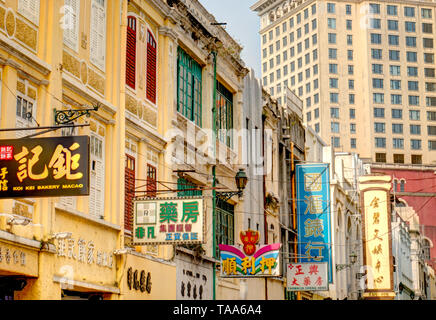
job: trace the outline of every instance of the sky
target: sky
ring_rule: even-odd
[[[225,27],[226,31],[239,43],[244,46],[240,56],[245,63],[247,68],[253,68],[257,78],[261,78],[261,62],[260,53],[261,49],[259,32],[260,20],[256,13],[250,10],[250,6],[257,2],[257,0],[199,0],[200,3],[216,18],[217,22],[224,22],[228,24]]]

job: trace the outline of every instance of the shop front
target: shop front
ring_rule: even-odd
[[[11,234],[0,230],[0,301],[9,300],[14,300],[19,299],[19,293],[25,289],[29,282],[38,277],[38,260],[39,242],[11,235]]]

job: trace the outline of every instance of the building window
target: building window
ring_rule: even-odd
[[[381,64],[372,64],[372,72],[375,74],[383,74],[383,65]]]
[[[398,21],[396,20],[388,20],[388,30],[391,31],[398,31]]]
[[[406,46],[409,47],[416,47],[416,37],[406,37]]]
[[[408,32],[416,32],[416,24],[417,23],[413,22],[406,21],[405,24],[405,31]]]
[[[371,44],[381,44],[381,34],[376,33],[372,33],[370,34]],[[390,37],[392,36],[389,36],[389,42],[391,45],[390,41]]]
[[[400,164],[404,163],[404,154],[395,154],[393,155],[394,163],[402,163]]]
[[[394,65],[390,65],[390,75],[395,76],[400,76],[401,72],[400,73],[401,68],[400,66]]]
[[[400,109],[392,109],[392,118],[395,119],[402,119],[402,110]]]
[[[156,197],[157,185],[157,171],[156,167],[150,164],[147,164],[147,188],[146,186],[147,193],[147,197]]]
[[[431,19],[432,17],[432,9],[428,9],[422,8],[421,10],[421,14],[422,18]]]
[[[352,45],[353,43],[353,39],[352,35],[347,35],[347,45]]]
[[[199,187],[195,184],[185,179],[180,177],[177,181],[177,185],[178,193],[177,192],[178,197],[189,197],[202,196],[202,190],[192,190],[195,189],[199,189]]]
[[[355,102],[355,94],[349,94],[349,104],[354,104]]]
[[[382,89],[383,87],[383,81],[384,83],[383,79],[373,78],[372,80],[373,88],[378,89]]]
[[[377,118],[384,118],[385,116],[385,109],[383,108],[374,108],[374,117]]]
[[[127,19],[127,39],[126,62],[126,84],[135,90],[136,80],[136,48],[137,44],[136,40],[137,22],[135,17],[129,16]]]
[[[411,139],[411,149],[414,150],[421,150],[422,146],[421,145],[421,140],[417,139]]]
[[[401,90],[401,80],[390,80],[390,84],[391,90]]]
[[[429,63],[433,64],[434,62],[434,54],[432,53],[424,53],[424,61],[425,63]]]
[[[332,74],[337,74],[338,72],[338,65],[336,64],[329,64],[329,72]]]
[[[132,215],[133,211],[133,200],[135,196],[135,159],[131,156],[126,154],[125,173],[125,199],[124,226],[126,230],[131,231],[133,230],[133,219]]]
[[[402,102],[402,95],[395,94],[391,94],[391,104],[401,104]]]
[[[397,6],[393,5],[387,5],[387,15],[397,16],[398,12],[397,11]]]
[[[338,88],[338,79],[336,78],[329,78],[329,87],[332,88]]]
[[[348,30],[352,30],[352,20],[346,20],[346,29]]]
[[[234,224],[234,206],[228,203],[223,201],[219,198],[217,198],[216,203],[216,243],[221,244],[234,245],[234,231],[235,233]],[[216,252],[216,256],[219,257],[219,249],[217,245]]]
[[[17,95],[16,102],[16,120],[15,124],[16,128],[24,128],[33,126],[33,120],[36,114],[36,108],[34,100],[29,97],[22,95],[24,96]],[[17,139],[29,134],[23,131],[17,131]]]
[[[399,44],[399,36],[395,35],[389,35],[388,37],[388,41],[389,45],[398,46]]]
[[[417,62],[417,52],[411,52],[407,51],[406,53],[407,61],[410,62]]]
[[[400,51],[396,50],[389,50],[389,60],[393,61],[397,61],[400,60]]]
[[[373,103],[382,104],[384,103],[384,93],[373,93]]]
[[[36,25],[39,25],[40,2],[40,1],[41,0],[18,0],[18,12],[28,19]],[[64,4],[67,5],[67,3]]]
[[[426,48],[433,48],[433,39],[429,38],[423,38],[423,47]]]
[[[411,91],[418,91],[419,85],[418,86],[418,81],[408,81],[408,90]]]
[[[429,142],[428,140],[428,147],[429,151],[431,151],[436,150],[436,141],[434,141],[430,140]]]
[[[403,134],[403,124],[398,124],[394,123],[393,125],[392,123],[392,133],[395,134]]]
[[[330,93],[330,102],[333,103],[338,103],[338,93]]]
[[[340,138],[338,137],[331,137],[331,143],[334,148],[339,148],[340,146]]]
[[[351,15],[351,5],[348,5],[347,3],[346,8],[346,15]]]
[[[150,101],[155,104],[156,102],[157,78],[156,80],[157,72],[157,44],[153,35],[150,30],[147,30],[147,59],[146,64],[147,68],[146,77],[146,98]]]
[[[417,67],[407,67],[407,73],[409,77],[417,77],[418,75],[418,71]]]
[[[422,164],[422,155],[411,155],[411,163],[414,164]]]
[[[386,148],[386,138],[376,137],[375,140],[375,144],[376,148]]]
[[[408,98],[409,105],[414,106],[419,106],[419,96],[415,96],[409,95]]]
[[[400,138],[393,138],[393,148],[396,149],[403,149],[404,147],[404,139]]]
[[[333,3],[327,3],[327,12],[330,13],[335,13],[335,4]]]
[[[356,138],[351,138],[350,141],[350,147],[353,149],[357,148],[356,147]]]
[[[409,110],[409,119],[412,120],[420,120],[420,111],[418,110]]]
[[[350,90],[354,90],[354,80],[350,79],[348,81],[348,86]]]
[[[64,14],[64,18],[68,24],[68,27],[63,29],[63,41],[65,45],[77,52],[78,50],[79,28],[80,3],[80,0],[65,0],[64,6],[65,10]],[[25,1],[25,3],[29,4],[29,1]]]
[[[425,77],[430,77],[434,78],[435,76],[435,69],[433,68],[424,68],[424,73]]]
[[[335,119],[339,119],[339,108],[330,108],[330,114],[331,118]]]
[[[409,17],[414,17],[415,15],[415,8],[413,7],[404,7],[404,16]]]
[[[340,131],[340,127],[338,122],[331,122],[331,132],[334,133],[339,133]]]
[[[233,95],[224,85],[217,81],[216,83],[217,87],[216,100],[216,108],[217,122],[216,127],[218,131],[217,135],[220,141],[224,143],[229,147],[232,148],[233,144],[232,136],[233,122]]]
[[[382,59],[382,49],[371,49],[371,57],[374,59]]]
[[[355,134],[356,132],[356,124],[354,123],[350,123],[350,132],[351,134]]]
[[[200,127],[202,126],[202,106],[201,102],[202,94],[202,67],[181,48],[178,46],[178,65],[177,100],[178,102],[176,110]],[[270,82],[274,81],[273,77]]]
[[[370,3],[369,5],[370,9],[370,13],[375,14],[380,14],[380,5],[378,4]]]
[[[369,18],[369,22],[370,28],[375,29],[380,29],[381,27],[381,20],[379,19],[373,18]]]
[[[375,122],[374,125],[374,129],[375,133],[385,133],[385,123]]]
[[[355,113],[355,109],[350,109],[349,111],[349,115],[350,119],[355,119],[355,115],[356,117]]]
[[[413,135],[420,135],[421,133],[421,126],[419,125],[410,125],[410,134]]]
[[[90,47],[90,61],[102,70],[105,71],[106,44],[106,0],[92,0],[91,16],[90,33],[90,37],[89,41]]]
[[[105,177],[104,154],[104,141],[102,137],[91,132],[90,139],[90,184],[89,207],[89,214],[93,216],[98,217],[103,216],[104,212],[104,191]]]
[[[336,33],[328,33],[328,43],[331,44],[336,44]]]
[[[375,156],[375,161],[381,163],[386,163],[386,153],[376,153]]]
[[[328,49],[329,55],[329,59],[337,59],[337,49],[331,48]]]
[[[432,24],[430,23],[422,23],[422,32],[425,33],[431,33],[429,34],[433,33],[432,26]]]
[[[436,126],[427,126],[428,132],[427,132],[429,136],[435,136],[436,134]]]

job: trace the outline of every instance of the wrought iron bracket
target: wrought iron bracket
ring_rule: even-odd
[[[227,192],[218,192],[216,193],[216,197],[221,199],[221,200],[225,202],[231,199],[233,196],[238,195],[238,197],[241,197],[242,193],[242,191],[231,191]]]
[[[91,111],[98,111],[100,105],[96,105],[95,107],[91,109],[77,110],[58,110],[54,109],[54,120],[56,125],[61,125],[70,124],[74,122],[74,120],[75,120],[83,116],[87,116],[89,118],[91,115]]]

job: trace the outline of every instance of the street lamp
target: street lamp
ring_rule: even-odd
[[[339,271],[344,269],[350,267],[355,264],[357,260],[357,256],[355,252],[352,252],[349,257],[351,263],[349,264],[336,264],[336,271]]]
[[[238,195],[239,199],[241,197],[248,181],[248,178],[243,168],[238,170],[240,171],[236,174],[235,179],[236,186],[238,190],[238,191],[221,192],[217,192],[217,198],[218,196],[221,200],[226,201],[228,200],[235,195]]]

